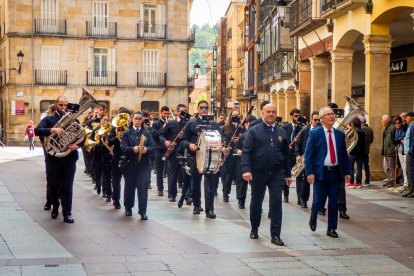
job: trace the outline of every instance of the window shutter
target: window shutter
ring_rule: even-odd
[[[92,64],[93,52],[93,47],[89,47],[88,52],[88,71],[92,71],[93,70],[92,66],[93,62]]]
[[[141,22],[140,27],[140,34],[142,35],[144,32],[144,4],[140,4],[140,24]]]
[[[158,16],[157,24],[159,24],[164,25],[165,19],[165,6],[163,5],[158,5],[158,14],[157,18]]]

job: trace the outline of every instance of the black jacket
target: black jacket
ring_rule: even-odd
[[[123,134],[120,146],[126,157],[128,161],[134,163],[138,163],[138,154],[134,152],[133,148],[139,145],[142,134],[147,138],[144,145],[147,149],[147,153],[143,154],[139,163],[146,163],[150,162],[150,155],[154,150],[154,145],[152,137],[150,133],[142,127],[137,135],[136,131],[132,128],[128,128]]]
[[[118,159],[123,155],[123,151],[121,149],[120,145],[120,141],[116,135],[117,129],[118,128],[112,127],[109,135],[108,142],[109,146],[113,146],[113,157],[114,159]]]
[[[53,128],[61,118],[62,114],[61,116],[57,111],[53,116],[47,116],[41,120],[41,121],[38,125],[35,130],[35,134],[36,136],[40,136],[40,140],[44,143],[44,137],[50,136],[51,134],[51,128]],[[53,160],[59,160],[71,162],[76,162],[78,159],[78,151],[76,150],[71,152],[66,156],[61,158],[55,157],[49,154],[48,153],[47,158],[51,158]],[[80,147],[83,145],[84,141],[82,141],[77,145]]]
[[[301,133],[296,141],[294,149],[295,157],[302,156],[304,155],[306,149],[306,145],[309,135],[310,129],[311,131],[311,126],[306,126]]]
[[[168,122],[166,126],[161,131],[159,135],[159,139],[161,143],[165,145],[165,141],[169,141],[173,142],[174,140],[177,136],[180,131],[185,127],[186,124],[187,123],[181,120],[179,123],[177,120],[173,120]],[[174,155],[177,151],[179,147],[179,143],[178,143],[171,154]]]
[[[354,128],[358,135],[358,139],[357,143],[353,149],[351,150],[349,154],[351,155],[362,156],[365,154],[365,133],[359,128]]]
[[[252,122],[251,122],[249,126],[250,128],[256,125],[263,123],[263,118],[260,118],[256,120]]]
[[[285,131],[281,128],[275,125],[272,136],[269,133],[267,125],[263,123],[250,128],[247,132],[247,135],[242,148],[242,173],[249,172],[256,173],[254,172],[265,173],[273,171],[283,171],[285,177],[291,177],[291,171],[289,155],[289,142]],[[271,140],[272,137],[273,143]]]
[[[153,124],[151,129],[151,133],[154,143],[155,149],[165,151],[166,149],[166,148],[163,142],[161,144],[159,136],[162,130],[165,123],[166,122],[161,119],[159,119]]]

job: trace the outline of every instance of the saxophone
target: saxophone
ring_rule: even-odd
[[[333,127],[343,132],[344,132],[346,141],[347,150],[348,154],[356,145],[358,141],[358,135],[354,128],[350,124],[355,117],[359,115],[364,115],[368,113],[354,100],[350,96],[345,95],[347,102],[344,109],[344,118],[337,119]],[[292,176],[297,177],[301,174],[305,167],[305,166],[303,157],[301,161],[296,162],[291,171]]]
[[[82,125],[74,120],[87,110],[92,107],[99,105],[99,104],[82,85],[82,95],[77,104],[80,106],[79,111],[75,113],[69,112],[63,115],[61,119],[55,124],[54,128],[62,128],[66,131],[61,135],[51,135],[45,138],[45,149],[47,153],[55,157],[61,158],[66,156],[72,151],[67,147],[71,144],[77,144],[83,141],[85,137],[84,129],[83,129]]]

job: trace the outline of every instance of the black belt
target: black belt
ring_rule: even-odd
[[[339,169],[339,165],[335,165],[337,166],[324,166],[324,169],[329,171],[333,171]]]

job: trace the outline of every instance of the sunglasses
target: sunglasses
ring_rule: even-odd
[[[314,122],[319,122],[321,120],[319,119],[313,119]]]
[[[200,108],[199,106],[200,110],[208,110],[208,106],[200,106]]]
[[[297,118],[301,116],[299,115],[293,115],[293,117]]]

